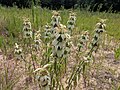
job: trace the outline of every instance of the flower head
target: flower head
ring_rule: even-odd
[[[60,23],[60,27],[56,27],[56,33],[54,35],[54,40],[52,42],[53,48],[52,52],[53,50],[53,55],[60,58],[63,57],[65,57],[68,53],[70,51],[69,47],[69,43],[70,35],[67,34],[66,26],[61,24]]]
[[[51,38],[52,36],[52,29],[51,28],[47,23],[44,28],[44,37],[46,40],[44,41],[48,42]]]
[[[84,31],[80,38],[79,37],[79,41],[77,45],[79,49],[79,51],[86,46],[87,42],[89,39],[89,32],[88,31]]]
[[[23,22],[23,37],[26,38],[32,38],[32,34],[33,34],[31,26],[31,22],[30,22],[29,18],[25,18]]]
[[[31,23],[29,18],[24,18],[23,20],[23,24],[24,28],[31,29]]]
[[[101,37],[101,34],[105,31],[106,27],[105,21],[108,19],[100,19],[100,20],[96,25],[96,27],[94,35],[91,43],[90,44],[90,49],[91,49],[96,52],[99,46]]]
[[[23,59],[23,56],[22,49],[16,42],[15,44],[15,48],[14,53],[17,60],[19,60]]]
[[[53,16],[50,18],[52,19],[51,23],[53,27],[58,27],[60,24],[61,18],[59,12],[55,11],[53,11]]]
[[[69,14],[69,18],[67,22],[67,28],[71,31],[75,28],[76,20],[76,14],[72,12]]]
[[[95,26],[96,29],[104,29],[105,31],[106,27],[106,24],[105,23],[107,19],[99,19],[99,21]]]
[[[34,45],[35,49],[38,51],[40,49],[41,43],[42,42],[40,38],[41,37],[40,30],[36,32],[35,32]]]
[[[41,68],[36,69],[34,72],[34,73],[38,73],[35,75],[38,77],[36,77],[39,82],[40,82],[40,86],[46,90],[50,90],[49,89],[50,84],[51,86],[51,80],[50,75],[47,69],[50,65],[49,63],[48,65],[46,65]],[[47,88],[48,89],[46,89],[46,88]]]

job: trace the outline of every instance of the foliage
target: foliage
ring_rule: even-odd
[[[75,7],[81,8],[85,8],[91,11],[98,11],[96,10],[103,11],[110,11],[108,10],[116,11],[120,11],[120,6],[119,8],[120,2],[119,0],[9,0],[9,2],[5,0],[1,0],[0,2],[2,5],[11,6],[16,5],[20,8],[25,7],[30,7],[32,6],[32,2],[34,2],[35,5],[41,5],[41,7],[46,7],[52,9],[60,9],[62,6],[67,9],[72,8],[77,8]]]
[[[0,2],[2,5],[11,6],[17,5],[19,8],[26,7],[31,7],[32,4],[32,0],[9,0],[9,2],[6,0],[0,0]]]

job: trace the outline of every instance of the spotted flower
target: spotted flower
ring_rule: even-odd
[[[51,27],[51,25],[50,27],[47,23],[44,28],[44,34],[45,42],[48,43],[52,37],[52,32],[53,34]]]
[[[61,26],[60,27],[56,27],[56,31],[55,36],[53,41],[52,42],[53,48],[52,52],[53,50],[53,55],[60,58],[62,57],[66,57],[68,53],[70,50],[69,46],[70,47],[69,41],[70,37],[69,34],[68,34],[65,26],[61,24]]]
[[[50,90],[51,80],[50,74],[47,69],[49,66],[52,66],[48,64],[46,65],[41,68],[36,69],[34,72],[35,74],[36,72],[36,78],[40,84],[42,90]]]
[[[105,23],[107,19],[100,19],[100,20],[95,26],[96,29],[104,29],[105,31],[106,27],[106,24]]]
[[[79,39],[77,46],[78,46],[79,50],[79,51],[87,45],[87,41],[89,40],[89,35],[88,31],[85,31],[81,36]]]
[[[90,46],[90,48],[94,50],[95,51],[97,51],[98,48],[100,43],[101,35],[105,30],[106,26],[107,25],[103,23],[107,20],[101,19],[99,23],[96,24],[95,32],[91,43]]]
[[[51,23],[53,27],[58,27],[60,24],[61,18],[59,12],[55,11],[53,11],[53,16],[50,18],[52,19]]]
[[[69,18],[67,22],[67,28],[71,31],[75,28],[76,20],[76,18],[75,13],[71,12],[73,13],[70,13]]]
[[[29,19],[27,17],[25,20],[24,18],[23,27],[23,37],[26,38],[32,38],[32,34],[33,34],[31,26],[31,23]]]
[[[40,50],[41,42],[42,42],[40,38],[41,36],[40,31],[37,31],[35,34],[34,42],[34,46],[37,51]]]
[[[14,49],[15,58],[18,60],[24,59],[23,58],[22,48],[16,43],[15,44],[15,51]]]

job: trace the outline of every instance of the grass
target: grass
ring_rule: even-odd
[[[23,22],[23,17],[29,17],[32,24],[32,29],[36,31],[40,29],[42,34],[44,31],[44,25],[51,22],[52,10],[49,10],[45,8],[35,7],[31,9],[19,9],[15,7],[9,8],[11,7],[8,8],[0,6],[0,24],[1,22],[0,29],[0,33],[3,34],[4,31],[4,35],[2,35],[0,37],[0,45],[2,52],[3,57],[4,55],[4,61],[8,61],[7,62],[5,65],[5,70],[2,69],[3,71],[0,75],[2,78],[5,77],[7,78],[5,82],[6,84],[1,87],[2,89],[2,87],[6,89],[12,90],[17,82],[19,82],[18,78],[19,79],[20,79],[19,74],[15,75],[15,79],[10,78],[11,82],[7,84],[7,81],[9,77],[9,72],[8,68],[6,64],[8,63],[9,65],[8,58],[13,53],[14,49],[14,45],[16,42],[20,44],[22,43],[23,45],[23,41],[21,37],[22,36]],[[73,35],[80,35],[82,31],[88,30],[90,33],[92,39],[92,37],[93,33],[95,24],[98,22],[98,18],[103,18],[108,19],[106,23],[107,24],[106,33],[110,36],[112,36],[117,43],[119,43],[120,37],[120,27],[119,23],[120,19],[120,14],[118,13],[95,12],[84,11],[83,12],[77,9],[73,11],[76,13],[77,20],[76,24],[76,28]],[[32,49],[30,49],[31,45],[28,45],[28,47],[24,47],[25,52],[27,52],[26,55],[26,59],[25,59],[27,63],[20,62],[20,66],[21,65],[25,63],[25,67],[24,65],[21,67],[24,67],[26,72],[24,72],[24,74],[30,76],[27,79],[29,85],[29,82],[34,75],[32,72],[34,71],[36,67],[42,66],[43,68],[44,64],[50,60],[46,61],[42,61],[42,59],[45,60],[46,58],[51,60],[50,54],[51,46],[47,47],[47,45],[42,48],[41,52],[42,52],[41,56],[40,56]],[[55,57],[54,59],[52,58],[54,62],[50,62],[48,63],[55,65],[48,70],[51,71],[50,74],[51,75],[53,79],[52,82],[52,90],[53,88],[53,87],[60,88],[63,90],[64,87],[62,83],[61,78],[62,77],[64,72],[65,72],[64,69],[66,66],[66,62],[63,66],[65,60],[57,58],[58,59],[56,63],[55,61],[56,61]],[[85,61],[80,61],[81,59],[82,58],[78,55],[76,58],[79,63],[80,64],[73,65],[75,66],[74,68],[76,71],[73,70],[73,73],[71,74],[71,78],[69,78],[69,82],[72,87],[72,81],[70,80],[76,80],[77,76],[78,73],[84,71],[83,74],[88,74],[90,69],[91,69],[95,68],[91,66],[89,69],[89,64],[87,68],[89,70],[86,70],[85,65],[87,65]],[[60,14],[62,19],[61,23],[65,25],[66,25],[69,15],[69,10],[62,9],[61,11],[60,9]],[[101,65],[98,65],[99,63],[96,60],[97,63],[98,64],[93,66],[103,69]],[[116,51],[116,57],[118,57],[120,52],[119,51],[119,47]],[[100,59],[105,59],[105,55],[104,57],[97,57],[97,59],[102,60]],[[17,62],[16,65],[14,68],[13,73],[15,69],[16,66],[17,68]],[[84,78],[87,78],[87,75],[85,75]],[[36,84],[35,80],[32,81]],[[13,54],[12,56],[12,58],[14,58]],[[1,83],[3,81],[1,80],[0,80]],[[18,73],[20,72],[15,71]],[[76,40],[77,39],[73,40],[76,41]],[[1,62],[0,62],[1,64],[3,63]],[[77,81],[73,82],[76,83],[76,82]],[[1,74],[4,73],[3,75]],[[79,75],[78,76],[80,79]],[[42,51],[43,49],[43,53]]]
[[[30,18],[32,23],[32,27],[35,29],[37,29],[42,26],[46,24],[46,23],[50,23],[52,14],[50,10],[46,9],[42,9],[37,7],[34,8],[34,21],[33,23],[33,19],[32,15],[33,17],[32,10],[30,9],[26,9],[10,8],[0,7],[0,13],[1,11],[0,15],[2,20],[6,21],[7,26],[6,26],[9,31],[12,32],[16,33],[15,35],[17,36],[18,33],[16,32],[21,32],[22,28],[22,17],[28,17]],[[119,39],[120,33],[120,28],[119,23],[120,19],[120,15],[118,12],[117,14],[115,13],[96,12],[92,12],[86,11],[75,10],[75,11],[77,14],[77,31],[88,30],[92,32],[94,30],[94,26],[98,20],[98,18],[104,18],[108,19],[107,24],[107,32],[111,35],[117,38],[118,39]],[[61,10],[62,23],[65,24],[66,24],[67,20],[68,20],[69,12],[68,10]]]

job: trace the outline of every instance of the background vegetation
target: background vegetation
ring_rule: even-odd
[[[67,9],[72,8],[83,8],[87,9],[91,11],[97,11],[99,8],[99,11],[107,11],[112,10],[112,12],[115,11],[120,11],[120,6],[119,8],[120,4],[120,0],[8,0],[10,1],[6,0],[0,0],[0,2],[2,5],[11,6],[16,5],[20,8],[25,7],[30,7],[32,6],[32,2],[34,2],[35,5],[41,5],[42,7],[46,7],[50,9],[61,9],[59,8],[63,7]]]

